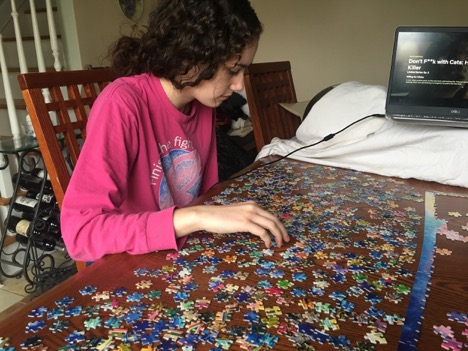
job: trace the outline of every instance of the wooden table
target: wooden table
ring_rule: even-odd
[[[404,350],[408,349],[431,350],[460,347],[467,343],[468,277],[466,267],[468,263],[468,189],[414,180],[402,180],[288,160],[284,160],[213,188],[196,202],[218,204],[253,199],[281,217],[292,237],[291,242],[280,248],[266,249],[256,237],[240,233],[222,236],[200,233],[193,235],[181,252],[169,251],[137,256],[122,254],[105,257],[14,313],[0,319],[0,337],[7,338],[17,350],[36,341],[54,350],[62,349],[97,349],[168,350],[178,349],[215,350],[295,350]]]

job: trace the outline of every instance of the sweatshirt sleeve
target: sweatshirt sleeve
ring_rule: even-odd
[[[107,94],[96,101],[88,122],[88,134],[66,193],[61,210],[61,225],[63,238],[70,256],[75,260],[93,261],[107,254],[126,252],[133,254],[141,254],[159,250],[180,248],[186,240],[176,240],[173,222],[174,207],[144,211],[128,211],[121,208],[128,191],[127,181],[139,150],[139,127],[134,117],[137,112],[138,106],[118,97]]]

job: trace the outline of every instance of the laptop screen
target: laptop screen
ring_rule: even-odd
[[[386,111],[388,115],[396,119],[405,119],[443,125],[468,127],[468,27],[400,27],[396,29],[386,106]]]

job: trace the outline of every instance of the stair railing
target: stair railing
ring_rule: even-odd
[[[37,61],[39,72],[45,72],[46,70],[44,59],[44,56],[42,50],[41,40],[39,28],[37,20],[37,17],[35,5],[35,0],[29,0],[31,15],[32,28],[33,30],[35,48]]]
[[[11,85],[9,80],[8,69],[5,56],[3,45],[3,37],[0,33],[0,65],[1,71],[5,74],[2,74],[2,79],[4,87],[5,96],[8,113],[9,116],[10,126],[13,137],[20,137],[21,133],[17,116],[16,109],[11,89]]]
[[[61,71],[62,69],[62,65],[59,58],[59,54],[58,43],[55,25],[53,10],[51,0],[46,0],[47,19],[48,21],[49,34],[52,52],[52,54],[54,58],[54,67],[56,71]]]
[[[23,73],[27,73],[28,71],[24,50],[22,38],[20,24],[19,26],[18,14],[16,6],[15,0],[11,0],[11,6],[12,10],[11,15],[13,20],[17,49],[19,61],[20,72]]]
[[[17,3],[19,1],[19,8],[22,9],[28,0],[10,0],[11,4],[11,17],[7,20],[0,24],[0,65],[2,80],[4,87],[5,99],[10,125],[11,133],[14,140],[18,140],[23,135],[23,131],[21,130],[16,108],[12,92],[12,86],[10,81],[3,43],[2,31],[13,21],[14,30],[18,56],[20,73],[28,73],[28,67],[24,51],[21,30],[18,18]],[[29,0],[31,15],[31,19],[34,38],[34,43],[39,71],[42,72],[46,71],[38,23],[36,13],[35,0]],[[46,0],[47,21],[52,52],[54,59],[54,69],[61,70],[62,66],[59,59],[59,55],[53,10],[51,0]],[[5,181],[9,178],[7,169],[0,170],[0,194],[3,196],[11,196],[12,191],[12,186],[11,181]],[[48,89],[43,92],[46,101],[50,101],[50,95]],[[26,120],[30,117],[26,115]]]

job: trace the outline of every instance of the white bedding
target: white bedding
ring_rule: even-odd
[[[468,187],[468,129],[424,126],[396,123],[386,118],[372,117],[356,124],[328,141],[297,152],[288,157],[308,162],[403,178],[413,178],[459,186]],[[384,114],[385,108],[386,89],[381,86],[367,85],[356,82],[347,82],[337,86],[316,103],[297,131],[296,137],[288,140],[274,139],[259,152],[257,159],[272,154],[285,155],[301,147],[315,143],[330,134],[338,131],[362,117],[375,113]]]

